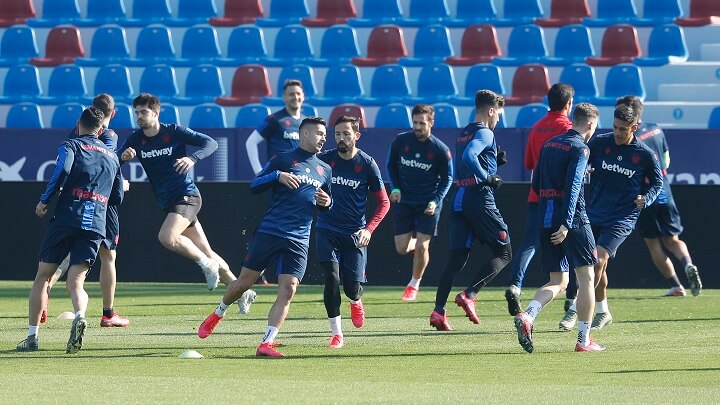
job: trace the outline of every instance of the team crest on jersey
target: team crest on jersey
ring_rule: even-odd
[[[610,153],[611,152],[611,148],[609,147],[608,147],[605,149],[605,153],[606,155]]]
[[[362,171],[363,167],[362,165],[355,165],[354,169],[356,173],[360,173]]]
[[[141,140],[141,145],[145,146],[143,145],[145,145],[147,141],[144,139]]]
[[[316,165],[316,170],[319,176],[324,176],[325,171],[323,167],[318,165],[317,167]]]
[[[284,121],[284,125],[287,127],[291,126],[292,125],[292,121],[289,119],[285,119]]]
[[[635,153],[632,157],[632,161],[635,165],[636,164],[640,161],[640,156],[636,154]]]
[[[162,142],[166,144],[169,143],[170,139],[170,135],[168,134],[164,134],[162,137]]]
[[[434,159],[434,152],[430,151],[428,151],[426,155],[428,157],[426,158],[430,160]]]
[[[404,147],[404,151],[406,152],[409,152],[410,148],[409,145],[407,145]]]
[[[293,167],[298,166],[299,162],[297,161],[293,161],[292,165]]]

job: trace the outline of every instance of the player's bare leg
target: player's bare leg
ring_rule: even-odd
[[[612,317],[610,313],[607,301],[607,292],[608,280],[606,271],[610,255],[608,251],[603,246],[597,246],[598,258],[598,263],[594,266],[595,280],[595,302],[596,300],[595,309],[596,314],[593,319],[592,328],[597,329],[601,329],[612,322]]]
[[[284,354],[276,350],[277,345],[274,341],[287,315],[291,301],[295,294],[300,281],[296,276],[281,273],[278,277],[278,292],[277,297],[270,310],[268,316],[268,325],[265,331],[262,342],[256,352],[256,356],[275,357],[283,357]]]
[[[47,291],[48,281],[56,270],[58,265],[54,263],[39,262],[38,269],[28,300],[28,337],[17,345],[16,351],[23,352],[39,351],[38,335],[41,315],[47,304]]]
[[[102,245],[99,251],[99,255],[101,262],[100,276],[99,279],[102,292],[103,302],[103,308],[113,308],[114,304],[114,299],[116,287],[116,251],[108,249],[103,246]]]
[[[413,259],[412,276],[410,281],[406,287],[401,300],[407,301],[411,301],[416,299],[417,292],[419,288],[422,277],[429,261],[429,246],[430,236],[419,233],[414,238],[412,233],[405,233],[407,234],[395,235],[395,243],[396,251],[401,255],[405,255],[414,252]]]
[[[686,294],[685,290],[679,281],[676,274],[674,267],[670,258],[666,255],[661,242],[659,238],[644,238],[645,243],[651,256],[653,263],[670,285],[670,289],[664,296],[685,296]]]
[[[578,336],[575,351],[604,351],[605,347],[594,342],[590,335],[591,322],[594,310],[595,302],[594,273],[593,266],[584,266],[576,269],[575,270],[577,276],[578,292],[576,303],[576,307],[578,322]]]
[[[701,292],[702,288],[702,283],[699,276],[698,268],[692,262],[686,243],[680,239],[678,235],[666,237],[661,238],[663,244],[680,262],[684,269],[689,282],[691,291],[694,296],[698,296]]]
[[[87,293],[84,289],[84,283],[86,275],[89,269],[89,263],[83,262],[84,263],[73,264],[69,267],[66,284],[67,290],[70,295],[75,313],[75,317],[72,324],[70,336],[67,345],[66,353],[73,354],[82,348],[84,332],[87,326],[85,317],[88,301],[88,297]]]
[[[176,213],[169,213],[166,217],[157,236],[161,244],[167,249],[196,262],[202,270],[207,280],[208,289],[212,290],[217,287],[219,279],[219,262],[203,253],[197,245],[189,238],[183,234],[191,224],[190,220]]]
[[[248,292],[260,276],[261,272],[244,267],[243,266],[237,279],[228,284],[225,294],[216,308],[203,322],[199,327],[197,333],[199,337],[204,339],[209,336],[220,321],[225,315],[229,307],[247,292]]]

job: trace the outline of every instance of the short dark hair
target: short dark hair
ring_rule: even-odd
[[[132,104],[133,108],[140,106],[147,105],[153,112],[160,113],[160,100],[155,96],[149,93],[142,93],[134,99]]]
[[[360,119],[356,117],[352,116],[339,116],[335,121],[334,126],[337,126],[338,124],[345,123],[350,123],[352,128],[354,132],[360,132]]]
[[[102,126],[102,122],[106,115],[97,107],[92,106],[85,109],[82,113],[80,119],[80,124],[84,129],[95,130]]]
[[[303,119],[299,127],[298,132],[302,132],[303,127],[306,125],[312,125],[310,124],[318,125],[327,126],[326,122],[323,118],[319,117],[311,116]]]
[[[594,105],[590,103],[583,102],[578,104],[575,108],[573,113],[572,118],[573,123],[582,124],[588,123],[593,118],[598,119],[600,114],[598,108]]]
[[[302,82],[300,80],[296,79],[286,79],[283,84],[283,92],[285,91],[287,87],[294,86],[298,86],[301,88],[303,88]]]
[[[496,93],[490,90],[484,89],[476,92],[475,97],[475,106],[476,110],[478,109],[495,108],[503,108],[505,104],[505,100],[503,96]]]
[[[624,104],[616,106],[614,113],[614,118],[619,119],[629,124],[636,124],[638,120],[638,115],[636,110],[629,106]]]
[[[110,95],[106,93],[101,93],[94,97],[92,104],[92,106],[97,108],[101,110],[106,117],[111,114],[115,107],[115,103],[114,98]]]
[[[644,109],[642,101],[639,97],[632,95],[627,95],[616,100],[616,106],[621,105],[626,105],[632,108],[636,111],[638,116],[642,116],[643,110]]]
[[[574,89],[571,85],[564,83],[557,83],[552,85],[547,94],[548,100],[548,105],[551,111],[560,111],[571,101],[574,96]]]
[[[418,104],[413,107],[411,114],[412,116],[426,114],[427,114],[430,121],[434,120],[434,118],[435,110],[433,106],[428,104]]]

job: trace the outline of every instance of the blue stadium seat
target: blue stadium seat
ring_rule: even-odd
[[[218,16],[218,11],[214,0],[178,0],[178,14],[176,18],[169,18],[164,23],[170,26],[187,27],[198,24],[207,24],[210,18]]]
[[[41,18],[32,18],[28,20],[27,25],[34,27],[40,27],[49,28],[64,24],[74,25],[80,18],[80,10],[78,0],[45,0],[43,2]]]
[[[409,17],[398,21],[398,25],[405,26],[415,26],[417,27],[432,24],[442,24],[449,19],[450,14],[446,0],[411,0],[409,7]]]
[[[674,23],[675,19],[683,15],[683,10],[679,0],[652,0],[652,1],[643,1],[643,12],[642,17],[631,20],[630,23],[635,26],[653,26]]]
[[[94,90],[93,94],[107,93],[112,95],[116,102],[130,103],[135,94],[130,77],[130,73],[127,67],[117,64],[112,64],[101,67],[98,71],[94,81]],[[92,103],[92,98],[84,101],[88,104]]]
[[[435,114],[434,123],[433,127],[438,128],[458,128],[460,127],[457,109],[453,105],[447,104],[434,104]]]
[[[175,97],[170,100],[173,103],[179,105],[195,105],[205,103],[212,103],[216,98],[225,94],[224,87],[222,81],[220,69],[214,65],[205,64],[192,67],[188,73],[185,83],[185,90],[184,97]]]
[[[110,120],[109,127],[114,129],[119,128],[136,128],[136,122],[134,116],[134,112],[131,106],[127,104],[121,103],[116,103],[115,108],[115,116]]]
[[[501,114],[498,122],[496,126],[496,128],[507,128],[507,127],[505,119],[505,114]],[[471,123],[475,122],[475,118],[476,112],[474,108],[473,107],[470,111],[468,118],[468,124]]]
[[[76,25],[81,26],[98,26],[106,24],[119,24],[124,23],[127,17],[126,14],[126,9],[123,0],[87,0],[87,18],[82,18],[76,22]]]
[[[503,3],[503,18],[497,18],[491,23],[496,26],[516,26],[526,24],[533,24],[536,18],[543,17],[543,10],[539,0],[505,0]]]
[[[349,25],[357,27],[373,27],[378,25],[395,24],[403,18],[400,0],[364,0],[362,17],[356,18],[351,18],[348,22]]]
[[[564,68],[560,75],[559,82],[569,84],[573,86],[575,92],[574,97],[574,103],[587,102],[594,102],[598,95],[598,89],[595,71],[593,67],[586,64],[573,64]]]
[[[466,76],[464,91],[464,96],[450,97],[450,103],[463,106],[474,106],[475,94],[478,90],[485,89],[491,90],[499,94],[505,94],[505,89],[503,84],[502,75],[500,68],[496,66],[488,64],[479,64],[471,67]]]
[[[324,90],[323,97],[316,96],[308,100],[312,104],[320,106],[331,106],[348,103],[353,103],[360,97],[364,96],[364,91],[359,70],[355,65],[346,64],[346,65],[331,66],[327,72],[324,83]]]
[[[295,79],[300,80],[303,85],[303,89],[306,99],[315,97],[317,93],[317,88],[315,80],[313,68],[306,65],[289,65],[282,68],[279,75],[276,88],[275,96],[267,96],[262,98],[262,103],[271,106],[279,106],[284,105],[284,101],[282,100],[283,90],[283,86],[286,80],[291,79]]]
[[[51,119],[51,128],[74,128],[84,109],[83,105],[79,103],[67,103],[56,106]]]
[[[166,27],[162,25],[151,25],[141,29],[136,42],[136,54],[135,58],[125,58],[125,64],[129,66],[149,66],[154,64],[171,63],[175,61],[175,49],[173,44],[171,31]]]
[[[303,104],[302,108],[301,109],[301,113],[306,116],[319,116],[319,113],[316,107],[313,106],[308,104]]]
[[[237,114],[235,122],[235,127],[245,127],[256,128],[271,112],[270,108],[262,104],[249,104],[240,108]]]
[[[165,103],[161,104],[160,112],[159,116],[160,122],[170,124],[175,124],[180,125],[179,114],[178,108],[171,104]]]
[[[312,66],[336,66],[342,64],[347,64],[351,62],[352,58],[360,55],[359,47],[356,33],[354,29],[347,25],[335,25],[325,30],[321,41],[320,56],[311,61]]]
[[[711,112],[708,122],[708,129],[720,129],[720,107],[715,107]]]
[[[505,57],[500,56],[493,59],[493,63],[502,66],[518,66],[523,64],[536,63],[544,63],[548,56],[547,48],[545,42],[544,30],[540,27],[536,25],[523,25],[513,28],[510,34],[507,47],[508,51]]]
[[[273,0],[270,4],[270,18],[258,18],[255,23],[259,26],[277,27],[281,27],[292,24],[300,24],[301,19],[310,16],[308,4],[307,4],[306,0]]]
[[[648,44],[648,57],[643,57],[635,58],[634,63],[641,66],[659,66],[672,63],[681,63],[688,60],[689,54],[682,27],[672,24],[656,26],[651,33]]]
[[[420,28],[417,32],[415,37],[413,57],[404,57],[400,58],[399,63],[405,66],[422,66],[430,64],[444,62],[446,58],[454,55],[452,46],[450,40],[450,35],[448,29],[441,25],[427,25]]]
[[[87,88],[85,82],[85,74],[82,67],[75,65],[62,65],[54,68],[50,76],[46,96],[38,98],[37,102],[41,104],[60,104],[70,102],[78,102],[87,97]]]
[[[455,77],[452,69],[449,65],[442,63],[422,67],[418,80],[417,93],[415,97],[408,97],[404,100],[406,104],[417,104],[421,103],[428,104],[447,102],[452,97],[457,96],[457,87]]]
[[[76,63],[83,66],[102,66],[110,64],[124,63],[130,56],[126,35],[126,31],[121,27],[117,25],[106,25],[96,29],[92,37],[90,57],[81,57],[76,59]]]
[[[168,20],[172,18],[169,0],[145,0],[141,1],[132,1],[132,18],[125,19],[121,24],[126,26],[141,27],[151,24],[163,24]]]
[[[282,27],[278,32],[275,41],[274,52],[273,57],[267,57],[262,60],[263,64],[270,66],[284,66],[290,64],[302,64],[311,63],[313,58],[313,50],[309,30],[304,26],[295,24]]]
[[[358,100],[358,103],[366,105],[379,105],[402,102],[406,97],[410,96],[410,88],[407,71],[404,67],[396,64],[390,64],[376,67],[372,77],[370,91],[370,96],[363,97]]]
[[[477,24],[488,23],[492,23],[496,18],[496,9],[493,0],[457,0],[456,11],[456,17],[446,20],[444,24],[450,27],[466,27]]]
[[[22,64],[27,64],[31,58],[39,56],[35,33],[32,28],[25,26],[13,26],[5,30],[0,43],[0,67],[7,67]]]
[[[195,128],[227,128],[226,116],[223,107],[213,104],[203,104],[205,105],[200,105],[194,108],[188,123],[188,127]]]
[[[634,95],[644,100],[646,96],[646,92],[641,71],[639,67],[633,64],[621,64],[611,67],[608,72],[605,83],[604,97],[599,97],[595,100],[595,104],[602,106],[614,106],[617,98],[627,95]]]
[[[0,104],[13,104],[25,101],[34,101],[43,94],[42,93],[38,69],[31,65],[17,65],[9,68],[5,75],[3,90],[3,95],[0,99]]]
[[[213,64],[221,57],[218,36],[214,27],[207,25],[197,25],[188,29],[183,36],[181,51],[181,57],[176,59],[173,64],[177,66],[194,66],[200,64]]]
[[[159,64],[145,68],[141,76],[139,88],[140,92],[150,93],[158,97],[161,101],[164,99],[173,99],[177,97],[179,93],[175,70],[172,66]]]
[[[519,109],[516,119],[515,128],[528,128],[532,127],[535,123],[546,115],[548,111],[548,107],[544,104],[536,103],[532,103],[524,106]]]
[[[583,22],[584,25],[592,27],[605,27],[618,24],[632,24],[632,21],[637,20],[637,11],[634,0],[597,0],[597,17],[593,18],[585,18]]]
[[[575,63],[584,63],[586,58],[596,55],[594,49],[590,36],[590,32],[588,28],[582,25],[567,25],[559,28],[555,41],[554,52],[554,56],[545,59],[545,64],[550,66],[567,65]]]
[[[5,127],[8,128],[22,128],[39,129],[43,128],[42,117],[40,109],[37,104],[26,102],[13,105],[9,110],[7,115]]]
[[[263,33],[262,29],[253,25],[244,25],[233,29],[228,40],[228,46],[227,57],[217,59],[215,63],[220,66],[236,66],[248,64],[258,64],[267,57],[267,52]]]
[[[412,123],[409,110],[405,105],[397,103],[390,104],[384,105],[378,110],[375,120],[374,128],[398,128],[407,129],[412,127]]]

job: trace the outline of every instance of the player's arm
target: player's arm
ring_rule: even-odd
[[[400,202],[401,190],[399,168],[399,143],[397,137],[392,143],[388,152],[386,167],[390,180],[389,186],[390,184],[391,193],[390,198],[392,202]]]
[[[562,225],[569,229],[571,226],[576,212],[578,199],[584,183],[583,181],[588,161],[589,151],[584,148],[572,150],[574,153],[569,162],[566,173],[563,200],[563,206],[565,210],[562,217]]]
[[[448,148],[443,148],[436,154],[435,159],[436,163],[435,167],[439,167],[438,171],[439,181],[437,190],[430,203],[435,203],[435,206],[439,205],[442,200],[444,199],[452,184],[453,176],[453,167],[451,154]]]
[[[114,179],[113,185],[108,204],[113,205],[119,205],[123,202],[125,188],[124,187],[124,181],[119,165]]]
[[[385,188],[379,168],[374,160],[372,160],[370,165],[371,171],[368,181],[369,185],[369,191],[374,197],[377,203],[374,213],[367,222],[365,229],[371,235],[377,227],[382,221],[388,212],[390,207],[390,202],[387,194]]]
[[[483,184],[498,188],[502,181],[499,175],[490,175],[489,172],[482,167],[478,158],[485,148],[489,147],[492,143],[493,136],[491,130],[483,129],[476,133],[475,137],[467,146],[463,154],[462,161],[473,173],[479,180],[479,184]]]
[[[531,177],[531,187],[533,191],[537,194],[539,193],[540,186],[540,182],[539,180],[542,174],[541,173],[540,168],[540,164],[543,160],[543,152],[541,151],[537,166],[532,170]]]
[[[136,137],[135,133],[131,133],[131,135],[127,138],[123,144],[117,152],[118,157],[121,165],[135,158],[136,156],[136,151],[134,147],[135,143],[134,142]]]
[[[663,185],[663,178],[659,160],[654,154],[648,152],[645,166],[645,171],[649,184],[649,190],[643,195],[638,197],[635,201],[636,205],[641,209],[650,206],[655,200],[662,189]]]
[[[56,161],[56,165],[49,181],[46,186],[44,193],[41,195],[40,200],[36,207],[36,214],[40,217],[44,216],[47,211],[47,206],[50,201],[58,192],[62,187],[64,183],[71,171],[74,161],[74,151],[70,145],[66,142],[63,142],[58,149],[58,155]]]
[[[188,157],[194,163],[207,157],[214,153],[218,148],[218,143],[211,137],[205,134],[186,127],[178,126],[175,128],[180,135],[180,137],[186,144],[198,147],[198,149]]]
[[[253,130],[246,141],[245,146],[248,157],[249,162],[253,171],[255,175],[259,174],[262,169],[262,166],[259,159],[259,146],[264,140],[263,136],[256,130]]]
[[[315,194],[316,205],[319,210],[324,211],[328,211],[332,207],[331,186],[331,182],[332,176],[330,170],[328,170],[327,177],[325,183],[319,188],[317,190]]]

